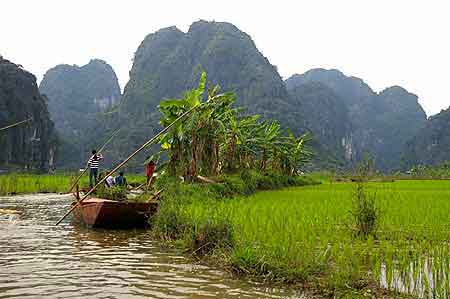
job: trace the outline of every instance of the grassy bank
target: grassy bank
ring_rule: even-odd
[[[376,233],[365,238],[354,235],[353,214],[355,183],[327,183],[320,185],[288,188],[283,190],[258,192],[248,197],[240,196],[231,199],[218,196],[216,188],[221,190],[225,187],[186,185],[174,186],[165,196],[159,213],[154,220],[154,231],[158,236],[177,240],[196,255],[210,257],[235,273],[256,276],[270,281],[299,282],[319,290],[322,295],[356,297],[368,290],[379,290],[379,282],[388,289],[406,291],[417,294],[431,293],[444,294],[449,285],[450,261],[449,237],[450,181],[399,181],[383,183],[366,183],[366,192],[374,197],[379,216]]]
[[[64,174],[47,174],[43,175],[25,174],[21,174],[0,175],[0,196],[18,194],[47,193],[62,193],[67,192],[72,183],[79,174],[77,173],[72,174],[68,173]],[[144,175],[133,174],[126,176],[129,183],[134,184],[139,184],[145,182],[146,179]],[[80,179],[80,187],[88,187],[88,175],[87,173]]]

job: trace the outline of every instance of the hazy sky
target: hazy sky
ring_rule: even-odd
[[[251,36],[259,49],[278,69],[281,75],[286,78],[295,73],[302,73],[314,67],[337,68],[346,74],[361,77],[377,92],[391,85],[400,85],[419,96],[419,100],[429,116],[450,106],[449,85],[450,57],[450,5],[448,1],[426,0],[419,1],[387,0],[340,0],[324,1],[318,0],[274,1],[228,0],[190,1],[150,0],[146,1],[46,0],[33,1],[15,0],[0,0],[0,53],[6,58],[22,65],[41,79],[46,70],[60,63],[84,65],[92,58],[100,58],[112,65],[118,76],[122,88],[126,84],[133,54],[146,35],[164,27],[175,25],[185,32],[191,23],[200,19],[231,22]]]

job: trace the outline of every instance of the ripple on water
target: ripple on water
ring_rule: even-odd
[[[54,223],[68,209],[71,200],[70,196],[51,194],[40,195],[5,197],[0,198],[0,209],[11,209],[19,212],[13,219],[10,215],[0,215],[0,298],[79,298],[83,297],[96,298],[303,298],[291,290],[281,290],[264,288],[252,283],[232,279],[222,272],[212,268],[201,265],[192,264],[185,258],[151,240],[145,231],[123,231],[89,230],[73,226],[68,222],[56,227]]]

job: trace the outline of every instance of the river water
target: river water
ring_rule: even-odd
[[[0,298],[184,298],[305,298],[300,294],[290,289],[276,289],[264,287],[256,283],[233,279],[227,274],[217,269],[195,264],[190,260],[171,249],[166,248],[150,238],[148,233],[142,230],[130,231],[92,230],[75,226],[68,221],[61,223],[58,227],[53,224],[69,209],[71,198],[65,195],[46,194],[8,197],[0,197]]]

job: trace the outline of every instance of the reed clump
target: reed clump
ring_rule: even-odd
[[[365,190],[365,186],[363,182],[357,182],[356,185],[353,198],[353,204],[351,212],[351,228],[354,234],[354,235],[366,238],[370,235],[375,236],[379,221],[380,216],[380,212],[376,205],[376,193],[370,194]]]

